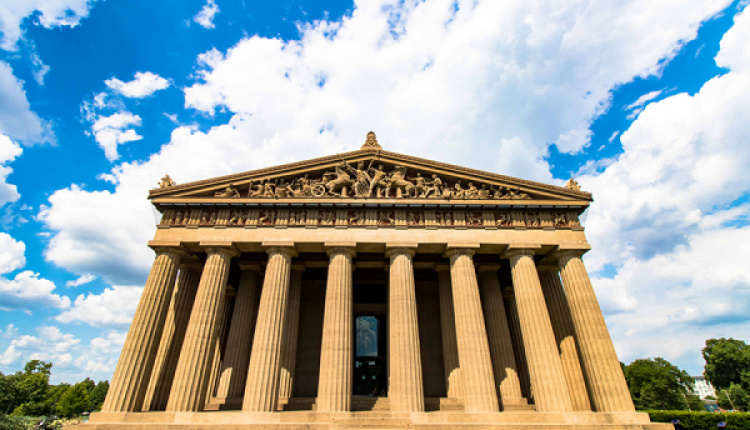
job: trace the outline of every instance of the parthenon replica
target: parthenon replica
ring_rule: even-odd
[[[589,248],[579,217],[593,200],[572,180],[559,187],[384,151],[371,131],[361,150],[179,185],[166,175],[148,197],[162,215],[150,247],[157,253],[118,362],[102,412],[93,414],[87,427],[101,429],[347,429],[362,428],[515,429],[548,428],[667,429],[672,425],[651,423],[647,414],[636,412],[601,311],[581,257]]]

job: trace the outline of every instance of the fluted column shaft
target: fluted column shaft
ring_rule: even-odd
[[[440,315],[443,357],[445,376],[446,396],[456,398],[461,396],[462,389],[460,379],[460,371],[458,355],[452,294],[451,287],[451,282],[450,267],[446,265],[437,267],[439,286],[440,310]]]
[[[216,329],[218,334],[216,338],[213,364],[210,366],[209,380],[206,398],[206,404],[210,403],[212,397],[215,397],[218,387],[218,381],[220,377],[221,369],[223,362],[223,355],[225,352],[227,331],[230,324],[229,319],[231,315],[233,300],[225,294],[225,299],[220,307],[218,315],[219,327]]]
[[[237,253],[232,248],[206,248],[207,258],[198,288],[175,374],[166,411],[201,411],[205,406],[211,369],[214,362],[214,358],[221,320],[220,311],[225,299],[230,260]]]
[[[248,365],[250,357],[251,345],[255,321],[254,316],[260,266],[240,263],[241,273],[239,285],[227,341],[225,356],[217,391],[217,398],[228,398],[241,397],[244,393]]]
[[[521,330],[514,290],[507,286],[503,291],[503,295],[506,313],[513,343],[513,349],[519,374],[522,395],[528,399],[533,399],[531,388],[528,366],[523,338]]]
[[[582,365],[594,408],[597,412],[629,412],[635,409],[599,305],[579,251],[563,251],[558,256],[558,263],[561,270],[562,281],[566,292],[579,349]]]
[[[590,411],[591,407],[576,347],[574,329],[567,301],[556,266],[540,266],[538,270],[543,291],[558,348],[574,411]]]
[[[153,367],[173,292],[177,273],[180,262],[180,251],[171,249],[156,249],[157,254],[142,294],[122,350],[102,411],[107,412],[127,412],[141,410]]]
[[[446,254],[450,257],[451,271],[451,279],[454,307],[458,355],[461,371],[462,384],[467,388],[463,391],[464,407],[467,412],[497,412],[499,408],[487,336],[476,274],[472,258],[475,251],[468,249],[453,249]]]
[[[247,411],[270,412],[276,411],[278,404],[279,382],[280,375],[282,338],[289,295],[291,264],[292,257],[295,252],[293,248],[285,247],[271,247],[267,249],[269,257],[263,284],[246,384],[242,410]]]
[[[279,398],[289,398],[292,396],[296,363],[298,341],[300,302],[301,294],[302,274],[304,270],[304,266],[293,266],[290,278],[290,289],[286,321],[284,327],[284,339],[282,349],[282,366],[281,370]]]
[[[143,407],[143,411],[160,411],[165,409],[169,398],[171,387],[188,324],[194,300],[199,283],[203,267],[203,263],[187,263],[180,265],[179,273],[173,296],[165,322],[164,328],[145,399]]]
[[[318,393],[316,404],[317,410],[323,412],[339,412],[351,410],[353,350],[353,272],[352,259],[355,253],[353,248],[336,247],[328,250],[330,259],[329,263],[325,302],[325,308],[321,351],[321,363]]]
[[[510,331],[504,305],[502,292],[497,275],[498,266],[480,266],[480,281],[482,302],[486,324],[495,381],[501,402],[504,406],[511,405],[525,404],[522,394]]]
[[[391,411],[398,412],[424,412],[424,392],[421,362],[414,274],[412,259],[415,253],[414,249],[408,248],[393,248],[386,253],[390,260],[389,277],[389,364],[390,368],[389,399]]]
[[[510,260],[512,276],[521,329],[523,336],[534,398],[537,410],[541,412],[566,412],[572,410],[569,394],[549,317],[536,268],[534,263],[532,250],[520,249],[505,254]]]

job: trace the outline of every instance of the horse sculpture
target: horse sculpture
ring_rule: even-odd
[[[402,166],[395,166],[395,169],[391,173],[389,182],[386,191],[386,195],[390,194],[390,189],[393,188],[396,190],[396,197],[400,198],[404,196],[404,194],[409,197],[416,197],[416,186],[410,181],[406,179],[406,167]]]

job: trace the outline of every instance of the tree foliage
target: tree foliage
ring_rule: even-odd
[[[750,410],[750,397],[747,391],[738,384],[731,384],[729,388],[724,390],[717,390],[717,401],[721,409],[746,411]]]
[[[109,382],[103,381],[96,383],[88,378],[72,386],[68,384],[49,385],[52,363],[36,360],[32,360],[25,364],[24,370],[10,375],[0,374],[0,418],[0,428],[13,428],[14,423],[22,422],[13,417],[57,415],[69,418],[76,417],[87,411],[96,411],[100,410],[109,387]],[[10,412],[12,416],[7,416]]]
[[[685,371],[681,370],[663,358],[658,357],[653,359],[637,359],[625,367],[625,376],[636,407],[640,410],[648,409],[667,410],[687,410],[689,389],[693,386],[694,381]]]
[[[717,389],[727,389],[733,384],[739,384],[745,391],[750,391],[750,347],[744,341],[740,340],[720,338],[721,339],[710,339],[706,341],[706,345],[702,352],[705,362],[705,378]]]

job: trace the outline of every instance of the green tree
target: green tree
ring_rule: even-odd
[[[750,389],[750,348],[744,341],[740,340],[720,338],[721,339],[710,339],[706,341],[706,345],[702,352],[705,362],[705,378],[717,389],[728,389],[732,383],[741,385],[746,391]]]
[[[59,411],[57,409],[57,405],[64,394],[70,388],[69,384],[62,383],[56,386],[50,386],[47,396],[45,400],[45,405],[44,409],[46,414],[59,414]]]
[[[42,415],[46,413],[45,408],[45,402],[49,387],[49,381],[52,364],[50,363],[38,360],[32,360],[26,363],[26,364],[23,372],[16,372],[15,386],[20,404],[13,410],[13,415]]]
[[[89,384],[85,381],[79,382],[65,391],[57,405],[57,409],[60,415],[65,418],[73,418],[81,415],[81,414],[89,409],[89,392],[87,388],[94,383],[87,379],[92,384]]]
[[[699,396],[695,394],[687,394],[685,397],[686,405],[690,411],[698,411],[696,412],[706,411],[703,403]]]
[[[89,408],[90,411],[100,411],[109,388],[109,381],[100,381],[95,387],[94,389],[90,391],[89,396],[90,403]]]
[[[747,391],[738,384],[731,384],[728,389],[719,390],[717,393],[717,401],[720,407],[724,409],[730,410],[734,409],[735,410],[748,411],[750,407],[750,397]]]
[[[632,396],[637,409],[687,410],[687,397],[689,390],[693,385],[694,381],[685,371],[681,370],[663,358],[659,357],[652,359],[641,359],[633,361],[625,369],[625,376]]]

